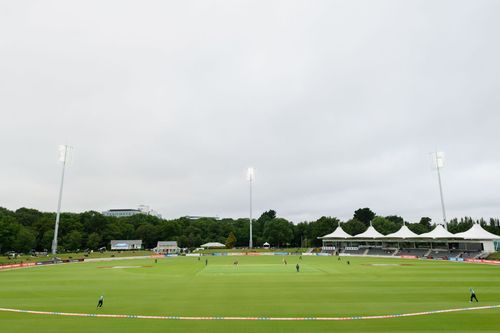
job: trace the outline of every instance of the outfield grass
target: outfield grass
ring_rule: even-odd
[[[208,266],[204,265],[206,258],[184,257],[159,259],[157,264],[151,259],[123,260],[116,262],[80,263],[13,270],[0,272],[0,307],[46,311],[95,313],[97,300],[100,294],[105,294],[104,306],[99,312],[113,314],[196,316],[323,317],[379,315],[469,307],[469,287],[475,289],[481,305],[500,305],[500,266],[433,261],[350,257],[338,261],[336,257],[304,257],[300,261],[297,256],[266,256],[246,257],[208,257]],[[238,321],[176,321],[63,317],[0,312],[0,327],[2,332],[166,332],[219,332],[223,331],[246,332],[489,332],[500,332],[500,309],[485,310],[389,319],[337,322],[308,321],[304,322]],[[295,263],[300,263],[301,272],[296,273]],[[287,258],[288,265],[283,265],[282,258]],[[240,261],[238,266],[233,265],[234,260]]]
[[[204,249],[193,252],[196,253],[208,254],[215,253],[244,253],[261,252],[259,253],[266,252],[279,252],[298,253],[302,253],[306,252],[309,248],[254,248],[250,249],[248,248],[236,248],[228,249],[223,248],[219,249]]]
[[[78,252],[80,253],[58,253],[56,257],[63,260],[68,259],[83,259],[100,258],[123,257],[148,256],[154,254],[152,251],[146,250],[136,250],[132,251],[106,251],[101,253],[97,251],[90,253]],[[46,256],[42,256],[20,255],[15,258],[10,258],[6,256],[0,256],[0,264],[12,264],[24,262],[30,262],[49,261],[54,257],[50,254]]]

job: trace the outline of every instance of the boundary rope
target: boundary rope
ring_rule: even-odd
[[[311,320],[324,321],[336,321],[359,320],[382,319],[419,316],[426,315],[466,311],[470,311],[500,308],[500,305],[491,305],[489,306],[459,308],[409,313],[384,315],[360,316],[334,317],[242,317],[208,316],[164,316],[142,315],[110,314],[69,313],[63,312],[56,312],[14,309],[6,308],[0,308],[0,311],[5,312],[25,313],[32,314],[78,317],[115,318],[140,319],[180,320],[225,320],[256,321],[266,320],[275,321],[307,321]]]

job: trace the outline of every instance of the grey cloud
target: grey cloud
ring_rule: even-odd
[[[439,149],[447,153],[443,181],[449,217],[468,215],[479,217],[499,216],[500,170],[498,94],[500,48],[497,41],[499,3],[495,1],[211,1],[178,2],[98,1],[77,2],[4,3],[0,12],[0,146],[2,155],[0,205],[13,209],[25,206],[46,210],[55,210],[60,167],[57,163],[57,144],[68,143],[75,147],[74,160],[68,169],[63,208],[70,211],[99,210],[148,204],[168,218],[191,214],[239,217],[248,215],[248,186],[244,177],[246,166],[256,166],[255,215],[269,208],[296,222],[331,215],[349,219],[356,208],[368,206],[381,215],[398,214],[413,222],[426,215],[438,222],[441,217],[436,175],[430,168],[430,152]]]

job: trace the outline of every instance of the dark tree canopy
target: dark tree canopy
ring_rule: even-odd
[[[59,232],[58,252],[88,249],[95,250],[101,247],[109,247],[111,240],[124,239],[142,239],[145,247],[150,249],[156,246],[158,241],[177,241],[180,247],[195,248],[206,242],[217,242],[224,243],[231,247],[247,247],[249,242],[249,218],[229,219],[202,218],[195,221],[184,217],[176,219],[166,220],[147,215],[137,215],[122,218],[108,217],[94,211],[78,213],[62,213]],[[22,252],[50,250],[54,230],[55,212],[41,212],[34,209],[20,208],[14,212],[0,207],[0,253],[11,251]],[[289,246],[294,247],[321,247],[322,241],[317,238],[332,232],[342,222],[334,217],[324,216],[314,221],[305,221],[295,224],[283,218],[277,217],[276,211],[268,210],[253,222],[254,245],[258,247],[267,241],[277,247]],[[354,235],[365,231],[371,219],[374,228],[383,234],[395,232],[403,225],[403,218],[396,215],[384,217],[376,216],[368,207],[356,211],[352,219],[343,224],[344,231]],[[498,218],[473,220],[470,216],[458,219],[451,219],[448,226],[449,231],[454,232],[465,231],[477,222],[490,232],[500,234],[500,223]],[[423,217],[418,223],[408,224],[409,228],[417,233],[430,231],[432,227],[430,218]]]
[[[354,213],[353,219],[362,222],[365,226],[369,226],[370,222],[375,216],[376,214],[369,208],[361,208],[357,210]]]

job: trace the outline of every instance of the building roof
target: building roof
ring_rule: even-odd
[[[111,240],[111,244],[123,243],[130,244],[142,244],[142,240]]]
[[[405,225],[404,225],[396,232],[385,236],[381,234],[371,225],[365,232],[352,236],[347,233],[339,226],[331,233],[317,239],[361,239],[365,238],[374,239],[385,239],[389,238],[394,239],[419,239],[423,238],[434,239],[450,239],[486,240],[500,240],[500,236],[491,233],[483,229],[480,224],[474,224],[470,229],[464,232],[454,234],[448,231],[441,225],[437,225],[432,231],[419,235],[413,232]]]
[[[457,238],[463,238],[459,236],[448,231],[440,224],[438,224],[432,231],[418,235],[415,237],[420,238],[444,239]]]
[[[365,232],[353,236],[353,238],[377,238],[384,237],[384,235],[380,233],[379,233],[371,224]]]
[[[221,243],[217,242],[210,242],[206,243],[200,246],[200,247],[205,248],[216,248],[225,247],[225,245]]]
[[[417,238],[418,236],[417,234],[413,232],[405,225],[403,225],[398,231],[387,235],[383,237],[386,238],[400,238],[404,239],[409,238]]]
[[[489,232],[482,228],[480,224],[474,224],[470,229],[464,232],[458,233],[453,236],[458,237],[466,239],[477,240],[479,239],[484,240],[489,239],[487,240],[500,239],[500,236],[494,234]]]
[[[340,224],[333,232],[329,234],[322,237],[319,237],[320,239],[325,238],[338,238],[343,239],[352,238],[352,236],[344,231],[341,227]]]
[[[158,241],[157,243],[157,247],[177,247],[177,241]]]

